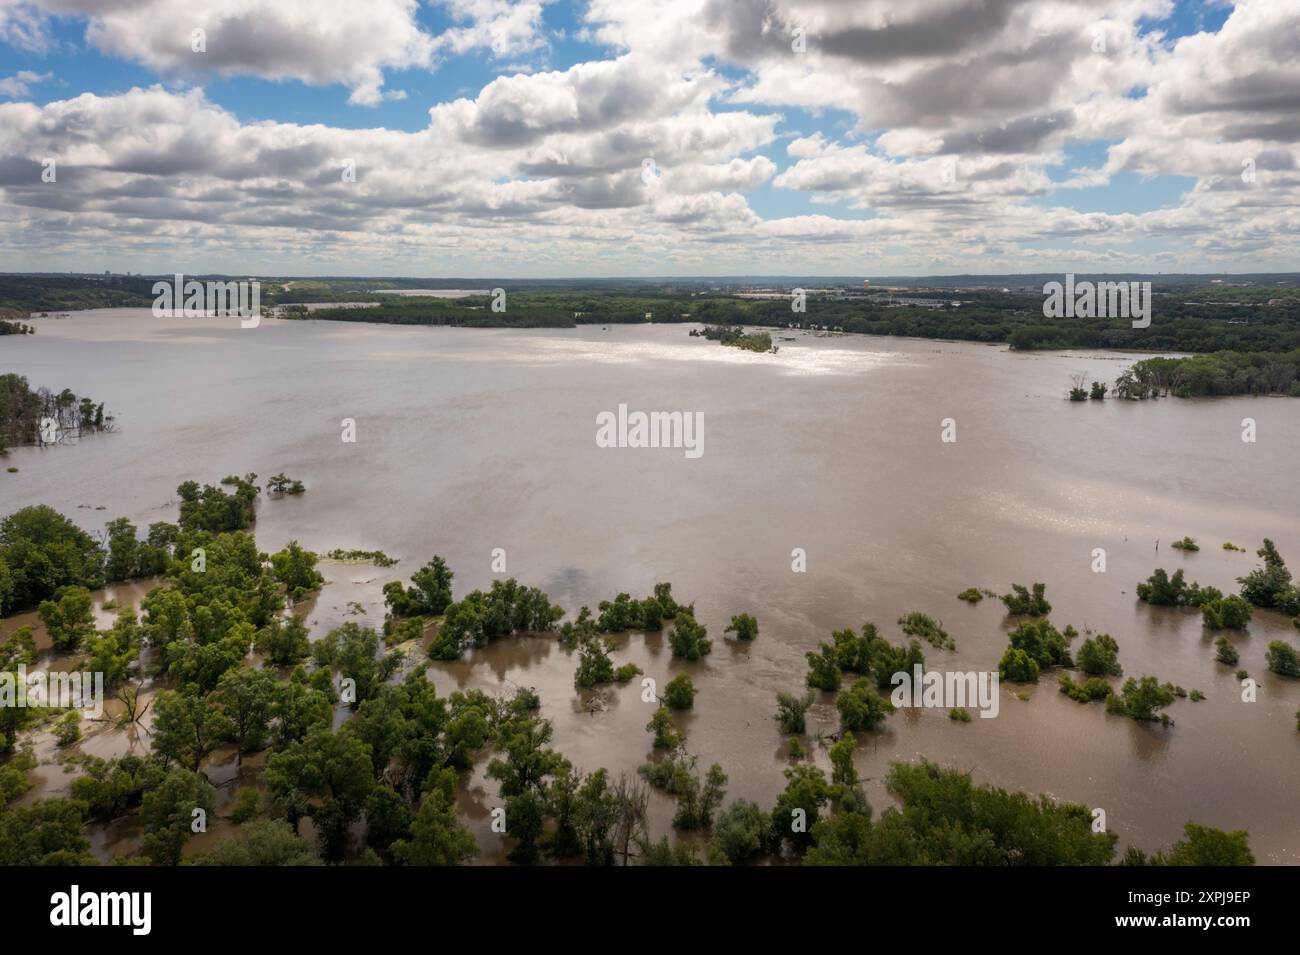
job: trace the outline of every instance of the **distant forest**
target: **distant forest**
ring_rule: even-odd
[[[805,311],[795,312],[788,297],[740,298],[741,285],[713,279],[586,280],[265,279],[261,302],[284,318],[414,325],[473,327],[567,328],[582,324],[697,323],[717,328],[744,325],[1005,344],[1016,350],[1113,349],[1143,352],[1180,352],[1197,356],[1196,360],[1170,358],[1167,364],[1139,363],[1118,382],[1115,394],[1125,397],[1300,393],[1300,283],[1295,276],[1255,276],[1248,282],[1211,282],[1181,275],[1153,279],[1153,320],[1148,328],[1134,330],[1125,318],[1044,318],[1039,276],[1004,276],[1007,287],[960,288],[951,276],[931,286],[867,289],[851,284],[808,287]],[[0,319],[84,308],[150,305],[155,277],[0,275]],[[457,288],[505,288],[506,310],[493,312],[491,295],[481,294],[455,299],[392,296],[381,289]],[[338,305],[308,312],[306,303]],[[11,320],[7,332],[24,330]]]

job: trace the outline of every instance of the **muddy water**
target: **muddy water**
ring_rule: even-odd
[[[1101,807],[1123,842],[1153,848],[1178,838],[1185,820],[1248,830],[1260,862],[1300,862],[1294,803],[1300,788],[1299,684],[1264,672],[1266,643],[1298,636],[1286,618],[1258,613],[1248,635],[1235,636],[1244,667],[1261,681],[1258,702],[1246,704],[1195,615],[1137,604],[1133,586],[1158,565],[1226,590],[1257,562],[1252,550],[1269,535],[1300,570],[1300,402],[1278,399],[1069,404],[1062,397],[1076,371],[1111,381],[1131,358],[1087,353],[1022,355],[975,344],[797,334],[774,356],[745,353],[686,335],[687,327],[599,327],[544,331],[424,329],[266,320],[255,330],[224,320],[156,320],[143,311],[112,310],[39,321],[36,337],[0,340],[0,369],[107,401],[122,429],[71,448],[14,451],[0,487],[1,511],[47,502],[92,528],[119,514],[142,524],[174,517],[180,480],[283,471],[307,483],[307,495],[260,503],[257,537],[267,551],[295,538],[311,548],[381,549],[403,561],[392,570],[329,565],[330,584],[310,611],[314,635],[346,619],[381,620],[379,587],[440,552],[456,571],[456,593],[490,584],[492,548],[506,549],[508,572],[571,608],[668,579],[708,626],[715,651],[701,663],[674,662],[662,636],[623,635],[616,657],[661,682],[688,671],[700,690],[693,713],[677,718],[702,766],[717,760],[730,776],[729,796],[773,803],[787,755],[772,718],[775,693],[802,685],[805,653],[834,629],[874,621],[895,641],[899,616],[916,609],[940,618],[958,643],[955,654],[926,649],[930,665],[965,670],[995,669],[1009,624],[996,600],[969,607],[954,597],[961,589],[1046,581],[1056,623],[1112,633],[1128,676],[1150,673],[1207,694],[1208,701],[1175,703],[1171,728],[1143,727],[1063,698],[1050,678],[1037,688],[1002,687],[999,717],[954,724],[941,709],[897,713],[882,732],[862,736],[857,762],[875,806],[888,804],[881,783],[891,761],[924,757],[972,771],[981,780]],[[511,640],[430,671],[439,689],[537,687],[560,749],[584,769],[634,770],[651,752],[639,685],[606,690],[598,707],[571,687],[576,658],[549,641]],[[598,449],[594,417],[622,403],[633,409],[704,412],[704,456],[691,461],[679,450]],[[478,768],[461,799],[489,860],[500,853],[488,824],[496,790]],[[757,615],[762,634],[749,648],[722,639],[727,619],[740,611]],[[815,707],[810,731],[835,728],[830,696]],[[672,803],[656,794],[651,810],[658,833],[667,829]],[[1168,544],[1189,533],[1204,549],[1184,556]],[[807,550],[807,573],[791,573],[792,548]],[[1242,418],[1256,419],[1258,441],[1241,442]],[[1107,550],[1107,573],[1092,573],[1093,548]],[[342,418],[356,420],[356,443],[340,441]],[[943,418],[956,419],[957,442],[940,441]],[[1220,550],[1229,539],[1249,552]]]

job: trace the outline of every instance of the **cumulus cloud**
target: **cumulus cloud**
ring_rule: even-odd
[[[1295,267],[1300,179],[1300,18],[1277,0],[1238,0],[1221,29],[1170,39],[1156,26],[1173,8],[1169,0],[594,0],[577,8],[586,59],[548,69],[547,4],[539,0],[440,0],[441,33],[419,18],[417,0],[99,0],[0,0],[0,41],[33,52],[48,44],[48,16],[82,16],[94,47],[152,68],[165,85],[35,104],[0,102],[0,212],[30,248],[75,251],[111,242],[150,254],[254,247],[260,261],[334,262],[335,272],[369,261],[475,273],[606,271],[862,271],[865,257],[896,271],[1034,269],[1072,266]],[[405,95],[385,82],[396,69],[447,69],[466,54],[497,63],[497,77],[457,97],[428,104],[428,125],[411,131],[247,121],[214,103],[199,84],[214,74],[347,86],[355,103],[374,104]],[[1089,211],[1071,208],[1082,190],[1102,190],[1120,174],[1185,183],[1167,207]],[[27,70],[0,81],[0,96],[22,100],[42,74]],[[41,181],[41,162],[58,161],[58,183]],[[190,37],[204,28],[207,53],[193,54]]]

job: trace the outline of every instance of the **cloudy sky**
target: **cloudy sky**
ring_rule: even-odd
[[[1300,0],[394,0],[0,0],[0,270],[520,276],[791,274],[867,275],[1034,271],[1300,271]]]

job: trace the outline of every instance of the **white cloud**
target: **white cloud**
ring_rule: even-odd
[[[591,0],[577,38],[609,46],[605,56],[561,69],[544,69],[548,42],[541,0],[444,0],[452,27],[434,36],[415,19],[415,0],[283,0],[38,0],[44,15],[91,11],[87,36],[104,52],[143,61],[165,79],[202,78],[187,40],[194,25],[208,28],[205,71],[348,86],[363,105],[406,95],[384,87],[386,74],[409,67],[447,69],[449,59],[471,51],[493,58],[500,76],[460,98],[429,104],[429,126],[417,132],[242,121],[196,89],[154,88],[48,103],[0,103],[0,212],[32,248],[76,251],[112,243],[151,255],[182,249],[263,248],[351,272],[367,261],[412,261],[415,272],[460,262],[468,273],[697,270],[860,271],[866,254],[879,270],[1007,270],[1089,264],[1296,267],[1300,196],[1300,22],[1289,0],[1239,0],[1221,30],[1171,41],[1142,25],[1169,12],[1170,0],[856,0]],[[1169,209],[1086,212],[1070,208],[1079,189],[1104,187],[1119,173],[1187,177],[1188,187]],[[0,0],[0,26],[23,22],[28,46],[40,35],[36,7]],[[36,78],[0,79],[0,94],[22,99]],[[1073,148],[1106,143],[1106,160],[1071,161]],[[39,182],[39,159],[59,159],[58,185]],[[790,48],[794,26],[807,30],[807,52]],[[357,163],[357,182],[345,184],[338,173],[348,159]],[[646,159],[660,172],[650,185],[639,175]]]
[[[48,80],[52,74],[48,73],[41,74],[31,71],[20,71],[9,77],[0,77],[0,97],[4,97],[17,99],[28,95],[31,86]]]

